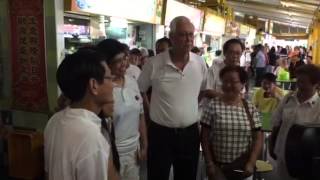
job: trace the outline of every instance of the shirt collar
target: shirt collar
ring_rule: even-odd
[[[302,103],[299,103],[297,96],[297,92],[295,92],[290,95],[290,96],[294,98],[298,103],[299,104],[307,104],[311,106],[312,107],[316,104],[319,99],[319,95],[317,91],[311,98],[310,98]]]
[[[81,117],[90,121],[96,125],[100,128],[101,126],[101,119],[93,112],[86,109],[80,108],[70,108],[69,106],[67,107],[66,108],[66,112],[70,112],[68,113],[72,116]]]
[[[170,49],[164,52],[164,54],[165,64],[168,65],[175,67],[177,67],[173,64],[170,54]],[[188,63],[196,60],[197,59],[193,58],[192,59],[193,53],[189,52],[189,59]]]

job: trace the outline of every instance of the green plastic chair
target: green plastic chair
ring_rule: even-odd
[[[271,119],[272,113],[261,113],[262,121],[262,130],[265,131],[272,131]]]
[[[277,79],[277,81],[283,82],[287,82],[290,81],[290,76],[289,72],[282,68],[279,70],[279,71]]]

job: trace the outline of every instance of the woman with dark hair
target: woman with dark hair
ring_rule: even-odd
[[[140,93],[136,80],[130,77],[125,75],[127,61],[124,46],[116,40],[111,39],[107,39],[97,44],[97,49],[103,53],[106,57],[106,61],[111,71],[111,73],[114,77],[113,81],[114,87],[113,93],[114,101],[114,105],[113,120],[115,132],[115,141],[118,149],[120,160],[120,175],[122,180],[139,180],[139,161],[143,161],[146,159],[147,147],[147,139],[146,128],[142,103],[142,99]]]
[[[278,56],[277,56],[275,47],[272,47],[269,52],[268,54],[269,60],[269,71],[267,72],[273,72],[274,68],[275,69],[277,58],[278,60]]]
[[[228,179],[238,178],[243,179],[252,175],[258,155],[259,155],[262,147],[262,139],[261,124],[258,113],[253,104],[246,101],[241,97],[241,91],[247,82],[248,78],[247,73],[240,66],[227,66],[221,70],[220,75],[222,82],[222,95],[211,100],[204,108],[201,120],[202,128],[201,138],[202,146],[206,163],[208,176],[210,180],[216,178],[216,173],[221,169],[224,175]]]
[[[287,48],[283,48],[281,49],[279,54],[281,55],[279,56],[286,57],[288,56],[288,53]]]
[[[279,105],[275,111],[272,116],[273,129],[271,135],[269,147],[271,156],[276,159],[277,163],[276,169],[277,177],[282,180],[295,180],[295,178],[290,177],[287,171],[285,157],[285,146],[287,138],[288,133],[293,124],[303,124],[308,123],[319,124],[320,110],[320,99],[317,90],[319,86],[320,78],[320,70],[317,66],[310,64],[299,67],[296,71],[297,84],[297,91],[289,94],[283,98]]]

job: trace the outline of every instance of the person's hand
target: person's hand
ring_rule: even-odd
[[[276,92],[275,88],[272,88],[271,92],[270,90],[270,95],[271,97],[276,98]]]
[[[244,175],[248,177],[252,175],[254,171],[255,165],[255,161],[254,163],[252,162],[247,162],[244,169]]]
[[[210,98],[220,97],[221,95],[222,94],[218,92],[211,89],[206,89],[208,90],[204,90],[205,94],[205,97]]]
[[[142,148],[138,150],[137,151],[137,155],[138,161],[146,161],[147,159],[147,149],[146,148]]]
[[[269,138],[269,147],[268,145],[269,155],[275,160],[277,160],[277,157],[275,153],[274,152],[274,144],[271,140],[271,138]]]
[[[214,164],[212,162],[207,164],[206,165],[206,169],[208,177],[209,180],[213,180],[216,172],[216,168]]]

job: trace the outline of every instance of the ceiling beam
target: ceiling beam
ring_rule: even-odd
[[[285,0],[281,0],[283,1],[293,3],[305,4],[306,5],[314,6],[318,7],[320,3],[319,1],[315,0],[312,1],[312,2],[309,0],[305,1],[307,0],[289,0],[291,1]]]
[[[274,12],[257,10],[248,8],[240,7],[236,7],[234,8],[238,10],[237,11],[245,14],[252,15],[262,18],[264,18],[281,22],[284,22],[292,24],[297,24],[301,26],[308,27],[308,26],[311,22],[311,18],[305,17],[294,17],[290,18],[288,15],[278,14]]]
[[[278,5],[274,5],[270,4],[262,3],[254,1],[248,1],[250,0],[244,1],[232,0],[228,0],[227,3],[228,4],[232,3],[235,4],[242,4],[248,6],[252,6],[259,7],[257,6],[264,8],[271,8],[279,10],[283,10],[288,11],[288,10],[300,13],[307,14],[312,14],[313,16],[314,10],[318,7],[314,5],[312,9],[308,8],[309,9],[304,9],[304,8],[300,6],[296,7],[292,7],[288,8]]]
[[[294,22],[298,22],[307,26],[311,23],[313,16],[313,14],[307,14],[289,11],[263,7],[264,6],[251,5],[251,3],[245,4],[247,3],[240,3],[228,2],[228,5],[232,7],[237,11],[242,12],[249,15],[254,15],[260,17],[267,17],[272,20],[275,19],[279,19],[286,20],[286,22],[291,22],[291,20]]]

